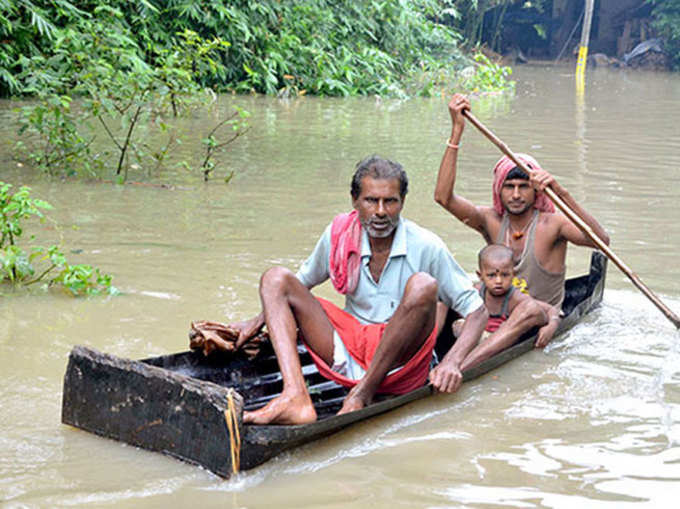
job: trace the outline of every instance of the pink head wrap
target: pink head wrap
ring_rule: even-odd
[[[361,225],[357,211],[353,209],[350,213],[340,214],[333,219],[331,229],[331,241],[329,261],[329,268],[330,278],[337,291],[342,294],[352,294],[356,288],[358,283],[360,272],[361,248]]]
[[[510,171],[517,166],[508,156],[503,156],[496,164],[493,170],[494,174],[494,178],[492,190],[494,210],[501,216],[506,212],[500,198],[501,189]],[[552,213],[556,211],[551,200],[542,192],[537,192],[534,207],[540,211]],[[534,158],[526,154],[515,154],[517,158],[525,164],[531,169],[541,170],[542,169]]]

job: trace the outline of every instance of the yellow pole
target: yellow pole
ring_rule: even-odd
[[[594,4],[594,0],[585,0],[585,14],[584,18],[577,62],[576,72],[577,88],[584,88],[585,74],[588,51],[589,38],[592,21],[593,10]]]

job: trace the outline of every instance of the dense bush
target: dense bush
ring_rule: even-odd
[[[0,46],[0,80],[4,95],[29,92],[35,83],[28,80],[31,56],[47,59],[59,58],[65,69],[69,64],[67,55],[55,55],[55,43],[63,39],[65,32],[88,31],[87,24],[97,24],[103,15],[109,17],[111,31],[130,34],[125,46],[132,47],[147,64],[153,65],[161,51],[170,51],[176,46],[179,34],[188,29],[205,39],[219,38],[231,45],[219,59],[216,67],[197,69],[200,81],[219,90],[252,91],[271,94],[309,93],[329,95],[429,93],[433,83],[422,79],[423,74],[441,77],[443,72],[462,68],[465,59],[457,48],[458,37],[455,32],[433,20],[458,14],[448,3],[435,0],[313,0],[302,2],[267,0],[143,0],[136,2],[113,0],[104,3],[86,0],[73,4],[64,0],[20,1],[0,0],[0,37],[10,42]],[[52,75],[57,81],[65,76]]]
[[[658,35],[664,40],[665,50],[671,58],[672,64],[675,69],[680,69],[680,0],[646,0],[654,6],[652,13],[653,21],[653,26],[657,31]]]

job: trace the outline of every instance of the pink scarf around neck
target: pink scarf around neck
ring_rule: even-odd
[[[359,220],[357,210],[351,212],[337,215],[333,220],[331,227],[331,241],[329,263],[330,278],[336,290],[342,294],[354,293],[358,283],[360,271],[361,249],[361,224]]]

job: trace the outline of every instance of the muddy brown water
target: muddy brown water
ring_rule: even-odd
[[[1,150],[0,179],[26,185],[54,205],[59,231],[50,223],[32,228],[39,240],[48,244],[60,236],[72,261],[91,263],[112,274],[123,295],[110,298],[73,299],[55,292],[4,293],[0,298],[0,499],[5,507],[269,507],[557,507],[676,507],[680,483],[680,334],[612,265],[602,306],[565,336],[467,385],[455,395],[443,395],[416,403],[280,457],[228,481],[176,460],[101,438],[60,424],[62,379],[71,347],[80,343],[120,356],[139,358],[186,349],[188,324],[193,319],[236,320],[258,312],[257,281],[261,272],[274,263],[296,268],[311,250],[319,234],[334,215],[349,208],[349,181],[355,161],[373,152],[401,161],[412,180],[403,215],[438,233],[470,273],[482,238],[447,215],[432,199],[435,176],[449,130],[445,97],[402,102],[372,98],[281,101],[267,97],[220,97],[217,114],[237,104],[252,112],[252,131],[232,146],[217,174],[233,169],[236,175],[227,186],[218,178],[206,185],[185,170],[167,169],[154,178],[174,188],[53,181],[16,167],[7,131]],[[520,66],[514,73],[518,91],[513,99],[473,102],[473,112],[516,151],[531,152],[610,232],[613,248],[670,307],[680,313],[680,214],[677,203],[680,198],[680,75],[590,70],[585,97],[577,98],[570,70]],[[490,203],[490,170],[500,153],[468,124],[462,143],[458,191],[476,203]],[[587,270],[588,250],[569,248],[569,275]],[[214,118],[195,118],[186,130],[205,131]],[[338,301],[326,283],[317,293]]]

